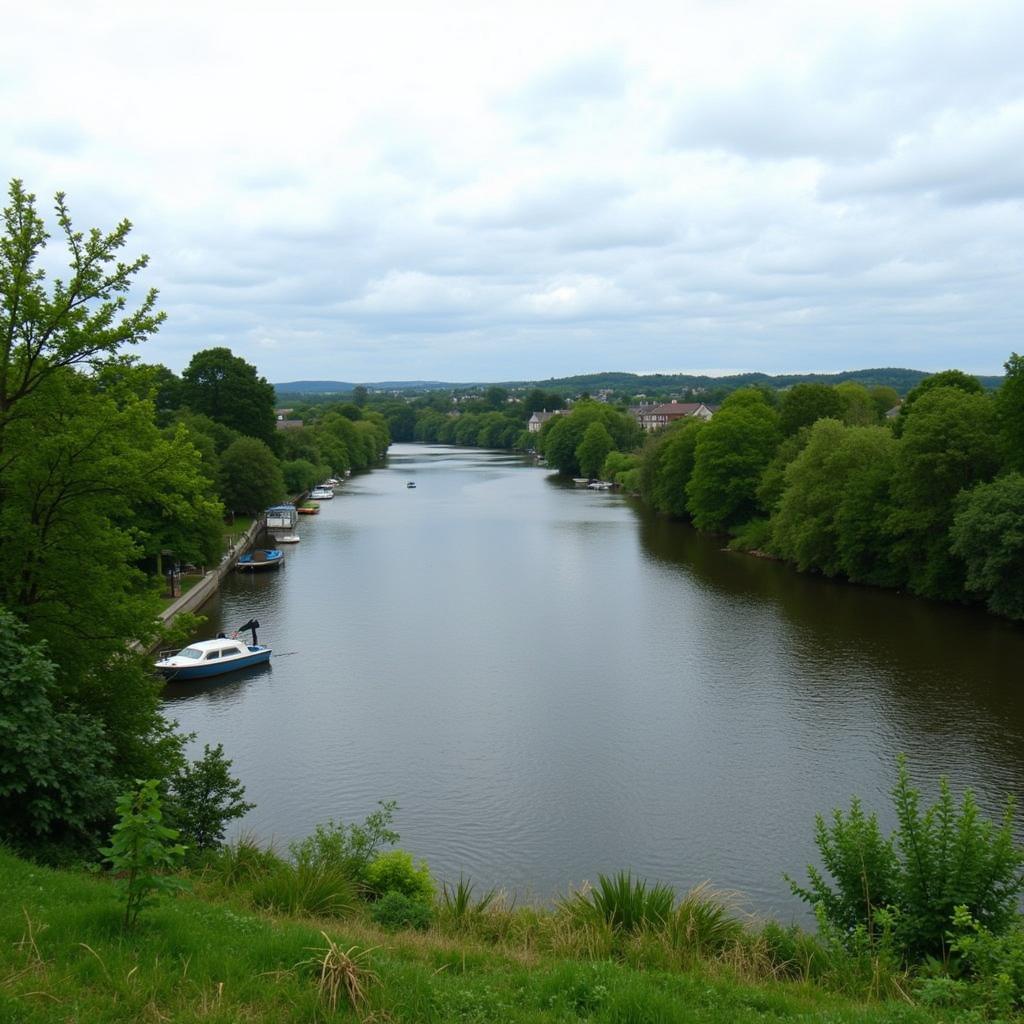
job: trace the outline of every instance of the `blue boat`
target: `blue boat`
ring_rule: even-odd
[[[257,549],[239,557],[236,568],[241,571],[258,571],[276,568],[283,564],[285,554],[279,549]]]
[[[176,652],[164,652],[154,667],[169,680],[190,680],[210,677],[249,667],[269,661],[273,649],[263,645],[246,643],[234,638],[221,637],[213,640],[200,641]]]

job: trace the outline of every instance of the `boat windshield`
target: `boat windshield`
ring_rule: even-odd
[[[194,647],[190,647],[179,651],[178,656],[193,659],[201,659],[203,655],[203,651]]]

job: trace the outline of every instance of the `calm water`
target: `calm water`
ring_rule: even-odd
[[[407,445],[393,446],[388,468],[348,481],[318,517],[304,517],[281,572],[263,577],[234,576],[207,609],[206,637],[257,616],[275,652],[271,665],[215,683],[170,686],[167,711],[202,742],[222,742],[256,807],[243,825],[282,846],[327,819],[361,820],[380,799],[397,798],[402,845],[428,860],[436,876],[514,888],[524,897],[546,898],[620,867],[683,889],[705,880],[744,893],[752,910],[789,917],[802,913],[782,878],[813,859],[812,818],[859,793],[869,806],[885,807],[896,752],[905,752],[924,787],[941,773],[970,786],[991,811],[1024,782],[1024,709],[1019,698],[1024,630],[981,614],[799,575],[776,563],[720,551],[717,541],[647,514],[620,496],[564,487],[549,473],[502,453]]]

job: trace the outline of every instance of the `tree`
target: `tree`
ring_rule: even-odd
[[[865,386],[855,381],[847,381],[836,385],[835,389],[843,404],[842,412],[840,417],[845,424],[852,426],[866,426],[878,424],[880,420],[877,407]]]
[[[685,420],[673,425],[644,451],[644,461],[651,460],[650,472],[640,471],[641,486],[646,487],[645,500],[658,511],[677,518],[689,518],[687,489],[694,467],[697,440],[705,422],[700,420]]]
[[[1004,365],[1006,372],[1004,380],[995,397],[1002,451],[1005,462],[1009,468],[1020,471],[1024,470],[1024,357],[1013,352]]]
[[[125,246],[132,224],[123,219],[111,233],[92,228],[87,236],[74,230],[63,192],[56,193],[55,207],[58,223],[69,253],[71,274],[67,281],[57,279],[49,293],[44,285],[45,273],[37,264],[50,236],[35,209],[35,195],[25,192],[21,180],[13,179],[8,189],[10,204],[4,211],[4,235],[0,242],[0,467],[13,456],[7,452],[3,434],[20,404],[54,373],[85,363],[95,366],[112,360],[123,345],[137,343],[156,331],[165,314],[155,311],[157,292],[151,288],[136,309],[127,312],[127,297],[136,276],[149,262],[145,254],[126,264],[117,260],[118,251]]]
[[[353,403],[360,409],[365,406],[368,398],[368,389],[363,385],[357,385],[353,388],[352,397]]]
[[[285,495],[285,484],[278,461],[271,450],[264,442],[252,437],[242,437],[227,448],[222,454],[220,460],[219,490],[226,507],[235,512],[255,514],[278,501]]]
[[[994,405],[988,397],[954,387],[938,387],[926,390],[914,403],[905,421],[892,488],[895,507],[888,526],[895,539],[894,552],[902,566],[902,573],[913,591],[923,596],[949,600],[962,600],[966,597],[964,565],[950,553],[948,533],[953,517],[955,499],[961,490],[991,479],[999,469]]]
[[[760,510],[756,495],[757,485],[765,468],[773,457],[780,438],[777,413],[759,389],[745,388],[736,391],[726,399],[721,408],[701,431],[696,441],[694,468],[687,488],[689,509],[696,527],[707,530],[723,530],[746,522]]]
[[[181,832],[181,837],[191,848],[202,851],[216,848],[223,840],[228,822],[242,817],[256,805],[244,801],[245,787],[229,773],[233,763],[224,756],[222,743],[213,748],[206,744],[201,759],[183,765],[172,781],[166,808],[170,822]]]
[[[570,414],[553,417],[544,424],[539,436],[539,444],[549,463],[554,466],[564,475],[577,476],[580,471],[576,452],[588,427],[595,422],[602,422],[612,439],[617,450],[628,451],[636,447],[640,439],[640,430],[634,418],[601,403],[588,401],[578,403]]]
[[[914,405],[920,398],[936,388],[954,388],[969,394],[981,395],[984,391],[979,379],[959,370],[951,369],[936,373],[926,378],[908,392],[902,403],[894,424],[896,435],[901,436],[909,415]]]
[[[1014,472],[960,493],[956,501],[953,524],[950,530],[951,551],[966,564],[966,588],[983,597],[991,611],[1014,619],[1024,619],[1024,475]]]
[[[842,395],[834,388],[824,384],[799,382],[785,392],[781,400],[779,410],[781,431],[786,437],[794,435],[803,427],[809,426],[821,418],[841,419],[845,404]]]
[[[83,841],[109,813],[116,791],[111,778],[113,750],[101,722],[86,713],[60,706],[64,703],[57,681],[57,668],[47,656],[46,645],[26,643],[27,628],[0,606],[0,813],[0,840],[24,851],[39,850],[40,842]]]
[[[575,453],[581,474],[589,478],[597,476],[605,460],[614,447],[614,441],[603,423],[595,421],[588,426]]]
[[[273,386],[257,374],[256,368],[224,347],[217,347],[197,352],[182,375],[182,391],[186,404],[192,409],[247,436],[257,438],[268,444],[272,443],[275,432],[274,406],[275,394]]]

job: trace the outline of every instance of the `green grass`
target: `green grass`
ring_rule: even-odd
[[[807,983],[741,980],[742,969],[724,963],[687,970],[660,968],[644,952],[645,933],[618,936],[626,945],[613,952],[582,949],[570,918],[561,912],[523,908],[513,911],[494,903],[472,918],[472,927],[454,934],[437,924],[429,932],[389,934],[375,927],[361,911],[345,918],[295,919],[257,911],[242,888],[226,889],[223,871],[195,877],[194,891],[144,913],[133,933],[121,931],[122,910],[114,887],[107,879],[41,868],[0,852],[0,1023],[72,1021],[81,1024],[173,1021],[177,1024],[359,1020],[415,1024],[528,1024],[764,1024],[787,1021],[824,1024],[921,1024],[946,1018],[908,1004],[853,1001]],[[232,876],[253,883],[274,866],[248,851],[229,865]]]

